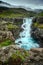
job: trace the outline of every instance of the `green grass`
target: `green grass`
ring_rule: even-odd
[[[9,30],[14,29],[18,29],[19,27],[17,25],[9,24],[8,23],[7,27]]]
[[[43,29],[43,24],[38,24],[38,28]]]
[[[43,29],[43,24],[41,24],[37,22],[32,25],[37,28]]]
[[[15,52],[10,56],[9,60],[5,60],[7,61],[4,63],[8,65],[9,63],[10,60],[10,65],[21,65],[21,63],[23,63],[26,59],[26,58],[30,56],[29,52],[25,50],[15,50]],[[12,64],[12,62],[13,62],[13,63]]]
[[[16,60],[16,59],[20,58],[23,62],[28,55],[29,57],[28,51],[25,51],[25,50],[22,52],[17,50],[14,54],[13,53],[11,57]]]
[[[28,11],[24,9],[20,8],[11,8],[13,9],[3,10],[3,8],[1,14],[0,12],[0,17],[1,17],[5,18],[3,17],[7,18],[5,17],[11,18],[24,17],[28,17],[33,16],[37,13],[31,12],[33,11]]]
[[[26,13],[28,12],[23,13],[25,12],[21,12],[21,9],[20,11],[18,10],[14,10],[10,9],[10,10],[2,12],[1,14],[0,12],[0,17],[9,17],[7,18],[19,17],[27,16]]]
[[[7,46],[12,44],[12,41],[10,40],[6,40],[2,42],[0,42],[0,47]]]

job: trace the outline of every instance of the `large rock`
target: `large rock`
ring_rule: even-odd
[[[33,50],[32,48],[29,52],[30,54],[29,58],[28,56],[24,63],[23,65],[43,65],[43,48],[35,48]]]
[[[8,65],[6,64],[11,65],[43,65],[43,48],[34,48],[28,51],[22,49],[17,45],[11,45],[9,46],[0,48],[0,65]]]
[[[17,51],[15,50],[21,50],[19,46],[17,45],[11,45],[6,47],[0,48],[0,61],[4,62],[10,58],[12,54],[13,54]]]
[[[28,56],[27,53],[28,52],[22,49],[17,45],[11,45],[9,46],[0,48],[0,65],[21,65],[25,59],[26,56]]]
[[[5,40],[8,39],[12,40],[13,42],[15,40],[12,33],[9,31],[0,31],[0,42]]]

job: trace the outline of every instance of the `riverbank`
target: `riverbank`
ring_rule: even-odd
[[[0,65],[36,65],[34,64],[38,65],[36,64],[41,65],[43,65],[43,48],[36,48],[38,49],[34,48],[28,51],[25,50],[20,48],[19,46],[15,45],[11,45],[6,47],[0,48]]]
[[[12,18],[0,18],[0,47],[10,45],[10,43],[13,44],[11,43],[15,44],[15,38],[16,40],[19,36],[20,31],[22,31],[21,26],[22,22],[23,24],[23,19],[21,18],[22,19]]]

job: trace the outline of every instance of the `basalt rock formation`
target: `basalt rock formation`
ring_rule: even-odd
[[[31,33],[32,31],[31,36],[36,40],[37,40],[40,45],[40,47],[43,47],[43,17],[35,17],[37,18],[33,18],[33,22],[31,27],[32,29],[32,30]]]

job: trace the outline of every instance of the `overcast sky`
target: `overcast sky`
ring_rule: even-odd
[[[1,0],[9,3],[10,3],[10,4],[19,6],[19,5],[32,8],[33,9],[40,9],[38,8],[43,9],[43,0]]]

